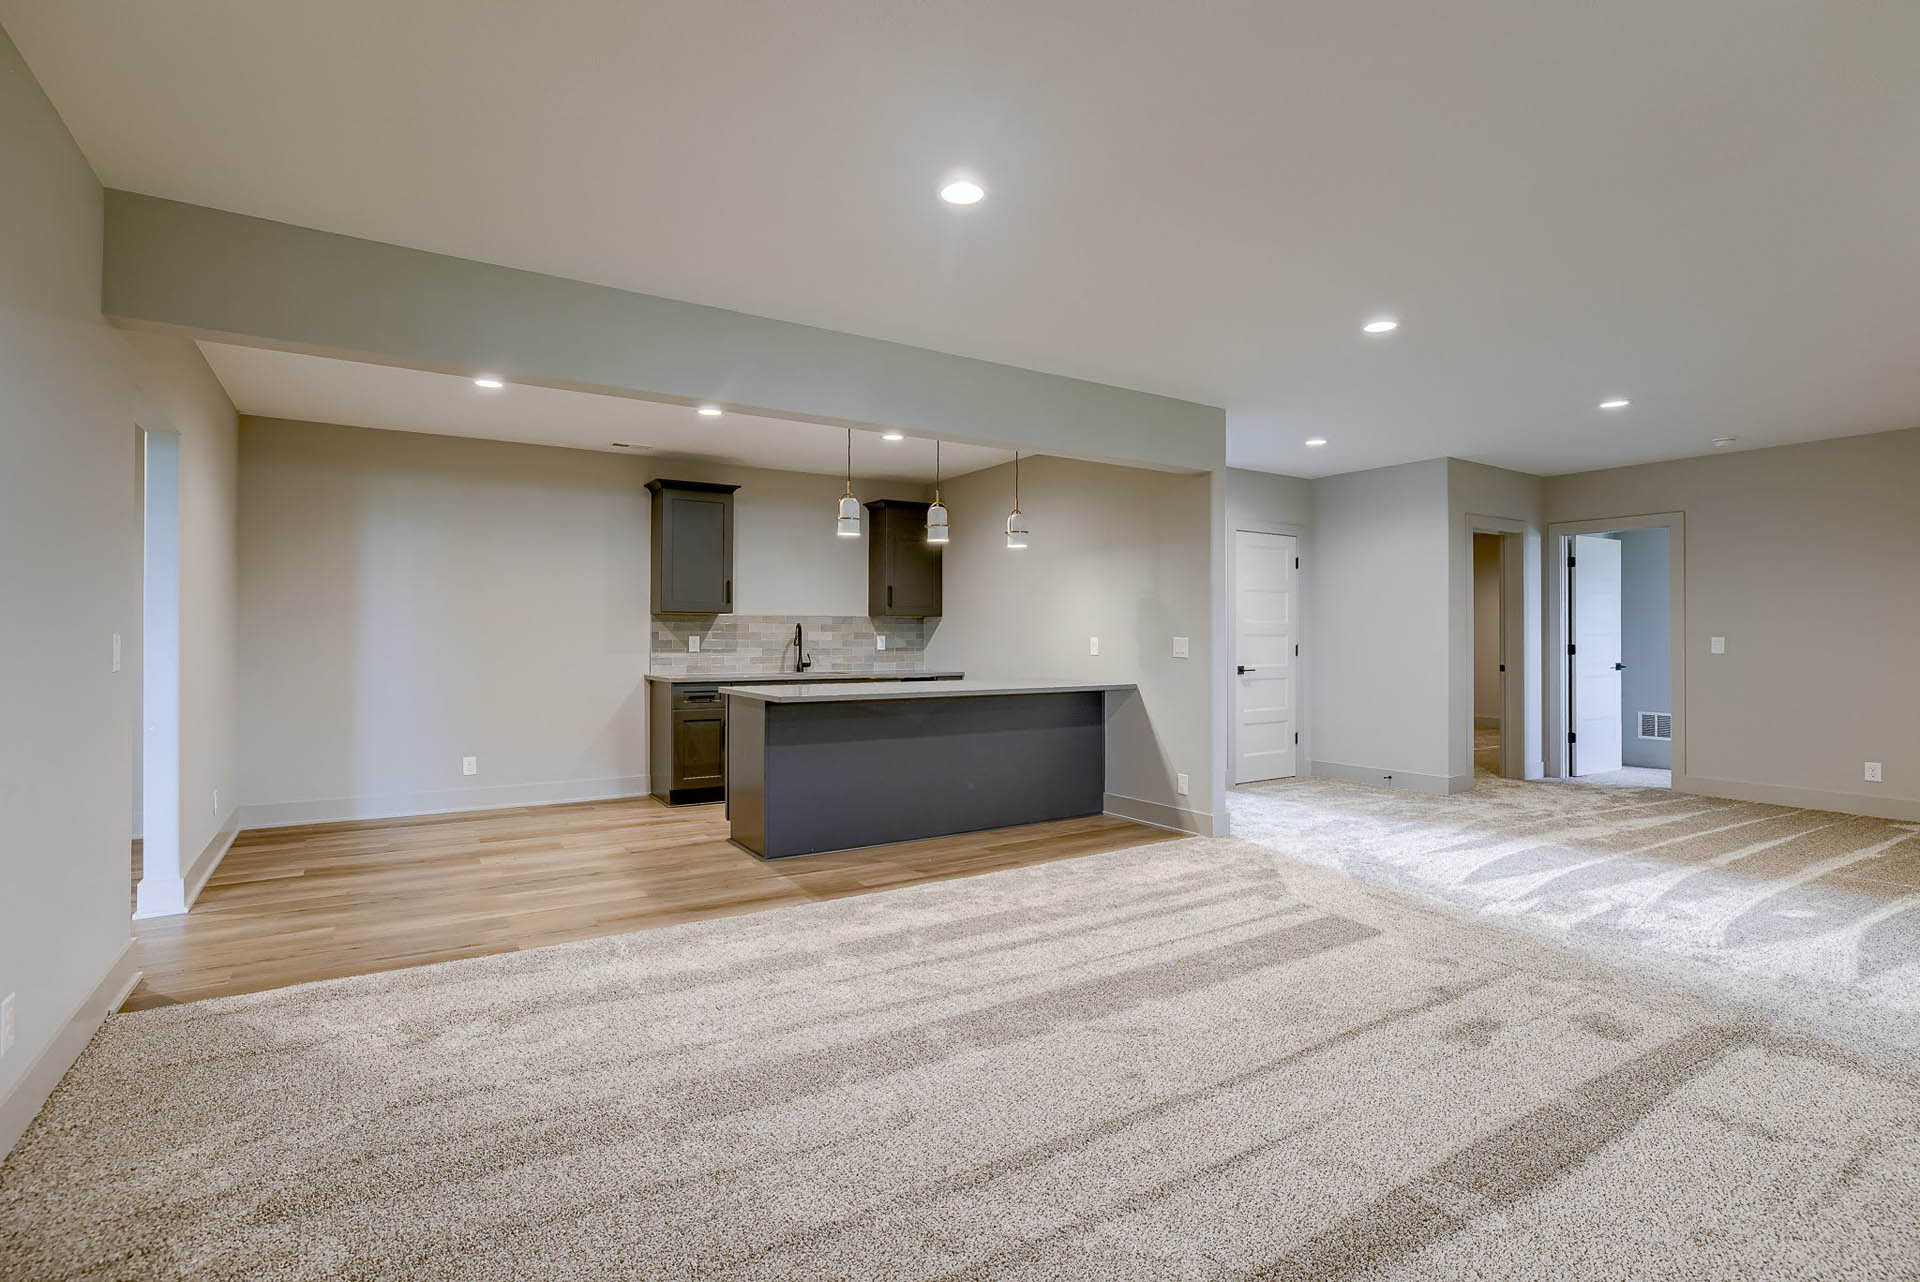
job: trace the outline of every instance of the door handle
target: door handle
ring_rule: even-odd
[[[1617,671],[1621,671],[1625,670],[1626,664],[1617,662],[1613,666],[1613,670]]]
[[[1257,671],[1257,669],[1248,667],[1243,665],[1237,665],[1236,670],[1238,674],[1245,674],[1250,672]]]

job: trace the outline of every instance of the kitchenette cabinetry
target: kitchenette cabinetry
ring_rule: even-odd
[[[868,513],[869,613],[871,617],[912,618],[939,617],[942,613],[942,575],[941,546],[926,542],[927,503],[896,500],[879,500],[865,504]]]
[[[733,529],[734,485],[654,479],[645,486],[652,494],[651,531],[652,553],[651,612],[658,615],[695,614],[729,614],[733,612]]]

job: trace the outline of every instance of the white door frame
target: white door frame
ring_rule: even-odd
[[[1461,577],[1454,613],[1464,621],[1464,637],[1456,636],[1455,686],[1457,693],[1454,736],[1464,746],[1465,778],[1455,780],[1455,791],[1472,787],[1474,751],[1473,678],[1474,583],[1471,571],[1474,534],[1498,534],[1501,542],[1501,609],[1502,651],[1507,669],[1502,695],[1502,737],[1500,775],[1510,778],[1529,778],[1527,753],[1528,727],[1527,693],[1539,685],[1538,657],[1526,646],[1526,622],[1529,615],[1526,566],[1529,524],[1520,519],[1468,514],[1460,536],[1464,541],[1466,574]]]
[[[1568,779],[1567,716],[1569,704],[1567,652],[1568,550],[1573,535],[1662,527],[1670,530],[1670,648],[1672,727],[1672,780],[1677,789],[1683,778],[1686,762],[1684,513],[1668,512],[1552,523],[1548,527],[1548,598],[1546,610],[1547,655],[1552,676],[1548,681],[1546,756],[1548,777]]]
[[[1227,648],[1223,673],[1227,695],[1227,752],[1220,774],[1229,789],[1236,786],[1233,781],[1238,752],[1238,728],[1231,683],[1233,679],[1231,650],[1238,623],[1236,533],[1243,532],[1291,536],[1296,540],[1296,555],[1301,563],[1294,580],[1295,636],[1301,653],[1294,658],[1290,681],[1294,702],[1295,729],[1300,738],[1295,763],[1296,778],[1311,775],[1311,742],[1308,724],[1306,670],[1311,650],[1305,638],[1305,579],[1311,565],[1307,526],[1296,523],[1241,519],[1230,522],[1226,540],[1226,595],[1228,606],[1225,632]]]

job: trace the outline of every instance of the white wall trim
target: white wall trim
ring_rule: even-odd
[[[10,1152],[108,1015],[114,1013],[143,975],[134,965],[133,941],[130,937],[106,972],[0,1102],[0,1157]]]
[[[1314,776],[1367,784],[1384,787],[1443,795],[1471,789],[1472,776],[1453,777],[1321,761],[1314,761],[1310,767]]]
[[[137,907],[132,917],[136,920],[182,915],[188,912],[203,890],[210,877],[232,845],[240,830],[240,810],[237,806],[227,816],[216,834],[196,857],[184,876],[177,878],[150,878],[144,875],[137,888]]]
[[[1920,820],[1920,800],[1873,796],[1868,794],[1844,792],[1688,776],[1676,770],[1672,776],[1672,789],[1680,793],[1898,820]]]
[[[1544,748],[1546,774],[1554,778],[1567,778],[1567,686],[1566,655],[1567,579],[1567,540],[1578,534],[1665,527],[1670,530],[1670,668],[1672,723],[1672,775],[1675,791],[1687,791],[1678,784],[1685,773],[1687,724],[1686,705],[1685,544],[1684,512],[1668,512],[1549,523],[1546,549],[1547,569],[1546,640],[1547,733]]]
[[[1202,836],[1215,836],[1214,814],[1109,792],[1104,795],[1104,813],[1179,833]]]
[[[239,808],[237,826],[242,830],[342,821],[384,819],[519,807],[642,797],[650,793],[649,777],[645,774],[613,778],[554,781],[512,785],[247,805]]]

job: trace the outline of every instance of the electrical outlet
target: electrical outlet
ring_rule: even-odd
[[[111,671],[118,674],[122,669],[122,635],[116,632],[112,634],[111,661]]]
[[[16,1037],[16,994],[10,992],[0,1002],[0,1055],[4,1055],[13,1047]]]
[[[1710,637],[1710,653],[1717,655],[1725,654],[1726,650],[1726,641],[1725,637],[1718,636]]]
[[[1175,635],[1172,639],[1172,657],[1178,659],[1185,659],[1190,657],[1190,642],[1188,637]]]
[[[1883,782],[1882,763],[1869,761],[1864,763],[1864,777],[1866,782],[1878,783]]]
[[[468,776],[472,776],[477,774],[477,757],[473,756],[464,756],[462,759],[462,774]]]
[[[1100,641],[1098,636],[1090,636],[1088,652],[1090,656],[1098,656],[1100,653]]]
[[[1190,779],[1188,773],[1181,772],[1176,774],[1176,793],[1181,796],[1188,795],[1190,787]]]
[[[688,651],[697,653],[700,649],[700,636],[691,634],[688,638]]]
[[[212,812],[215,818],[218,818],[220,814],[220,797],[219,790],[216,788],[212,790]]]
[[[887,648],[887,637],[883,634],[876,634],[876,651],[885,651]]]

